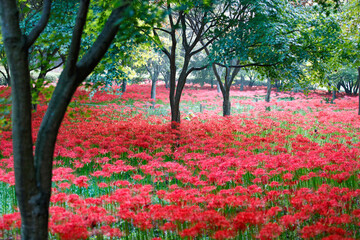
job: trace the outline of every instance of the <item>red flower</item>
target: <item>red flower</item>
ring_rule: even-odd
[[[263,227],[259,233],[260,240],[261,239],[271,239],[279,237],[282,232],[282,231],[279,225],[275,223],[268,223]]]

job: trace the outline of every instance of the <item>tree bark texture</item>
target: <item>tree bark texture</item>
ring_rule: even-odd
[[[223,94],[223,116],[230,116],[231,114],[231,104],[229,96],[229,91],[228,91],[224,93]]]
[[[128,80],[124,79],[123,78],[122,85],[121,89],[122,93],[125,93],[127,88],[127,81]]]
[[[215,64],[213,64],[212,67],[217,80],[218,86],[218,87],[221,91],[223,96],[223,116],[227,116],[231,115],[231,110],[230,93],[230,89],[233,82],[236,76],[239,72],[241,68],[234,68],[232,69],[228,67],[225,68],[225,79],[224,84],[221,80],[221,77],[217,69]],[[238,60],[236,64],[238,64]]]
[[[359,100],[358,115],[360,115],[360,67],[358,67],[358,82],[359,96],[358,95]]]
[[[15,189],[22,220],[21,229],[21,239],[47,239],[48,211],[42,198],[36,181],[36,177],[33,150],[31,119],[31,93],[30,78],[28,58],[28,49],[25,36],[22,33],[19,26],[19,14],[16,1],[0,0],[0,8],[1,24],[6,55],[10,70],[12,90],[12,123],[13,145],[15,180]]]
[[[271,90],[272,86],[270,78],[268,78],[267,83],[267,90],[266,94],[265,99],[266,102],[270,102],[270,100]]]
[[[170,72],[168,71],[166,71],[164,78],[165,84],[165,88],[168,89],[169,88],[169,84]]]
[[[44,0],[42,17],[28,36],[23,35],[20,29],[17,1],[9,0],[0,0],[0,19],[6,55],[10,69],[12,90],[12,116],[13,146],[16,194],[21,215],[21,239],[41,240],[48,238],[48,229],[49,205],[51,193],[53,155],[58,131],[69,103],[78,86],[93,70],[107,51],[118,30],[117,23],[123,12],[129,5],[127,4],[114,10],[111,14],[102,31],[92,46],[82,59],[78,62],[78,55],[80,48],[80,41],[90,0],[81,0],[78,16],[76,22],[67,64],[60,77],[38,132],[35,152],[33,156],[33,149],[31,119],[31,92],[28,53],[30,48],[47,24],[50,12],[51,0]]]
[[[156,84],[157,80],[152,79],[151,92],[151,99],[155,100],[154,101],[155,103],[156,97]]]
[[[151,99],[153,99],[155,103],[156,97],[156,85],[160,72],[160,67],[154,60],[151,65],[153,67],[150,67],[146,66],[147,69],[150,75],[151,79]]]

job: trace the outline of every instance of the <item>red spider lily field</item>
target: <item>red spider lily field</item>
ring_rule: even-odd
[[[357,114],[358,103],[357,98],[340,94],[333,104],[329,103],[329,96],[324,92],[311,92],[306,95],[301,93],[273,92],[271,102],[264,102],[265,89],[254,87],[241,92],[238,87],[232,89],[232,116],[221,117],[222,96],[208,86],[187,85],[182,98],[182,120],[178,130],[171,130],[169,113],[168,90],[159,85],[155,104],[150,101],[150,85],[128,85],[127,93],[121,94],[116,88],[111,92],[97,92],[90,99],[87,90],[77,91],[61,127],[55,151],[55,156],[49,226],[51,239],[218,239],[360,239],[360,118]],[[8,125],[1,128],[0,143],[0,239],[19,239],[20,217],[15,199],[11,130]],[[33,114],[34,141],[46,106],[44,101]],[[9,96],[10,89],[0,87],[0,97]]]

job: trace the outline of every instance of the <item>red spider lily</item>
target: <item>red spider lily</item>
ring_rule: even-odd
[[[265,225],[264,225],[260,231],[259,234],[259,238],[262,239],[273,239],[278,237],[282,232],[282,231],[279,225],[275,223],[269,223]]]
[[[293,97],[294,101],[279,101],[268,104],[253,101],[254,96],[265,93],[260,87],[247,92],[234,91],[233,106],[251,107],[248,112],[224,118],[217,116],[218,110],[196,113],[194,118],[182,122],[175,133],[170,128],[169,117],[147,116],[146,112],[148,97],[138,92],[150,89],[147,85],[131,85],[128,92],[116,103],[107,104],[120,96],[113,94],[97,93],[94,100],[108,105],[96,108],[85,106],[74,108],[64,121],[56,146],[53,176],[54,185],[51,206],[50,231],[62,239],[87,238],[99,235],[116,238],[123,237],[130,231],[119,232],[125,224],[135,229],[147,230],[148,238],[157,238],[157,234],[151,235],[151,229],[156,228],[165,235],[198,238],[206,236],[213,239],[237,238],[240,231],[248,236],[265,239],[282,238],[283,231],[290,231],[299,238],[347,239],[356,236],[355,230],[360,224],[360,215],[357,204],[360,193],[358,189],[360,145],[356,137],[360,126],[359,118],[354,114],[357,106],[353,98],[339,99],[336,105],[321,103],[322,94],[316,93],[307,95],[280,93],[274,98]],[[11,131],[4,131],[0,136],[0,180],[7,189],[13,189],[14,180],[11,135]],[[221,107],[220,96],[210,88],[195,90],[185,86],[184,100],[198,104],[193,100],[206,101],[206,109]],[[11,216],[4,214],[0,221],[0,231],[5,228],[3,219],[8,219],[6,229],[13,230],[20,223]],[[34,139],[46,106],[42,106],[33,117]],[[164,86],[159,86],[159,98],[167,105],[168,93]],[[82,90],[75,94],[79,102],[90,103],[89,99],[83,96],[87,93]],[[137,98],[135,106],[123,106],[129,98]],[[270,105],[271,111],[263,110]]]

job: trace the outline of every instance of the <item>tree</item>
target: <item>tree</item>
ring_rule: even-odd
[[[191,58],[202,51],[217,38],[226,32],[229,27],[225,27],[222,31],[213,34],[213,36],[204,40],[204,36],[212,32],[222,16],[226,13],[226,8],[216,8],[212,1],[205,1],[201,0],[193,1],[172,1],[168,0],[164,7],[168,13],[168,23],[159,28],[157,27],[153,29],[154,39],[155,42],[169,59],[170,69],[170,79],[169,77],[170,87],[169,96],[170,100],[172,128],[175,130],[180,122],[180,103],[182,92],[186,82],[187,78],[193,71],[205,69],[208,66],[194,66],[190,67]],[[183,52],[183,62],[179,73],[177,73],[177,66],[176,59],[178,48],[179,35]],[[170,38],[170,46],[168,49],[163,43],[159,32],[166,35]],[[204,42],[204,46],[199,45],[202,38]]]
[[[231,5],[224,17],[223,22],[234,22],[235,24],[231,26],[223,36],[216,39],[209,47],[206,51],[211,60],[213,70],[219,84],[223,97],[223,116],[230,115],[230,89],[235,78],[241,69],[277,66],[288,62],[291,55],[291,46],[294,45],[298,37],[297,28],[300,21],[300,15],[293,6],[285,1],[278,0],[268,1],[262,1],[230,0],[226,2]],[[224,80],[218,72],[219,67],[225,70]],[[222,24],[215,27],[215,32],[219,31],[223,28]]]
[[[34,44],[48,23],[51,11],[52,0],[43,0],[41,17],[27,35],[20,27],[19,10],[16,0],[0,0],[0,17],[3,41],[10,70],[12,93],[12,124],[15,179],[15,189],[21,216],[21,239],[48,239],[48,232],[49,202],[51,194],[51,187],[53,156],[58,131],[69,103],[75,91],[85,79],[94,69],[106,52],[119,30],[123,33],[123,39],[129,39],[128,30],[138,28],[136,18],[142,17],[142,26],[147,24],[154,25],[157,14],[145,14],[149,11],[141,11],[148,5],[143,1],[102,1],[109,11],[104,13],[106,22],[98,21],[98,27],[103,29],[98,32],[96,39],[86,53],[81,56],[81,41],[91,0],[81,0],[78,10],[69,50],[64,69],[61,74],[40,127],[36,141],[35,154],[33,154],[33,146],[31,122],[31,95],[29,61],[29,50]],[[150,6],[154,10],[156,6]]]
[[[359,53],[360,41],[360,29],[359,31],[360,20],[359,16],[360,10],[360,6],[359,2],[354,0],[344,2],[336,2],[341,5],[339,5],[339,20],[341,23],[341,27],[342,33],[340,37],[341,41],[335,55],[334,56],[333,61],[338,68],[338,72],[337,70],[333,77],[343,77],[343,79],[338,82],[344,89],[348,93],[359,90],[360,86],[360,74],[355,79],[353,75],[355,72],[360,73],[360,59]],[[359,104],[358,115],[360,115],[360,91],[359,94]]]
[[[161,63],[158,63],[163,59],[154,57],[155,58],[151,58],[147,61],[146,68],[150,76],[151,82],[151,98],[153,101],[154,104],[156,100],[156,85],[158,78],[160,74],[161,68]]]
[[[360,18],[358,17],[360,12],[360,6],[359,1],[355,0],[344,1],[336,0],[327,1],[323,0],[317,0],[316,2],[320,4],[327,14],[329,14],[333,11],[337,12],[339,9],[342,10],[342,14],[344,17],[345,21],[342,22],[342,29],[344,34],[353,46],[349,49],[357,49],[352,52],[356,54],[359,52],[358,48],[360,45],[360,34],[359,30]],[[359,57],[356,57],[356,60],[352,62],[353,66],[357,68],[358,74],[358,87],[360,90],[360,72]],[[359,94],[358,116],[360,114],[360,92]]]
[[[48,92],[48,88],[50,81],[46,78],[48,73],[62,65],[67,54],[69,42],[70,30],[75,20],[74,16],[62,13],[65,10],[70,12],[70,10],[75,8],[75,2],[71,1],[66,2],[58,1],[52,4],[51,14],[47,25],[37,40],[29,49],[29,69],[31,72],[31,83],[32,105],[35,111],[39,100],[40,93]],[[22,14],[20,16],[20,26],[23,30],[25,34],[29,34],[31,27],[39,21],[41,14],[42,2],[36,1],[23,1],[18,3],[18,7],[22,10]],[[10,85],[10,73],[2,41],[0,41],[0,48],[1,64],[4,69],[1,73]]]

